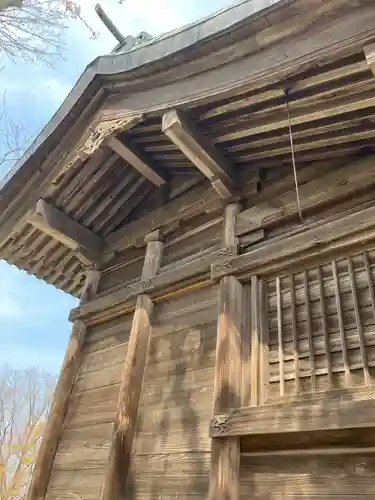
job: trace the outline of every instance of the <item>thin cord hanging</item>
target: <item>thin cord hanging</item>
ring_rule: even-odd
[[[288,124],[290,140],[292,157],[293,168],[295,185],[296,190],[297,206],[301,222],[303,222],[303,219],[301,207],[299,191],[298,181],[296,165],[295,156],[293,137],[292,128],[291,115],[290,111],[288,95],[288,91],[285,89],[286,103],[288,118]]]

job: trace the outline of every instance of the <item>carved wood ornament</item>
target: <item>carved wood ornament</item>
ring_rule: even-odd
[[[130,129],[142,120],[141,114],[136,116],[129,116],[125,118],[110,118],[102,119],[91,126],[90,126],[77,145],[76,149],[69,157],[64,170],[68,170],[72,166],[78,161],[82,161],[94,154],[111,136]]]
[[[228,415],[216,415],[211,419],[210,426],[210,436],[214,436],[213,435],[217,436],[223,434],[224,434],[228,431],[229,425],[228,427],[228,422],[229,418]]]

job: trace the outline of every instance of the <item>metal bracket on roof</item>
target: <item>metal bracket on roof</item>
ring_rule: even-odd
[[[112,51],[112,53],[125,52],[130,50],[137,46],[152,40],[153,36],[146,32],[142,32],[137,36],[135,37],[131,35],[126,36],[123,41],[122,41],[118,44],[116,46]]]

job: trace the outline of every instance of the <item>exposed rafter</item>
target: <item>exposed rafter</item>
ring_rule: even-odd
[[[129,142],[121,141],[113,136],[107,139],[106,144],[114,151],[134,168],[143,176],[153,183],[155,185],[159,187],[167,182],[166,178],[158,172],[155,168],[151,166],[149,162],[141,151],[133,144]]]
[[[367,62],[370,68],[374,75],[375,77],[375,42],[364,47],[364,52],[366,59]]]
[[[27,220],[31,225],[47,234],[56,240],[59,241],[76,252],[77,257],[86,264],[99,262],[100,258],[106,247],[106,241],[45,201],[41,199],[37,203],[35,211],[27,215]]]
[[[168,137],[184,154],[211,182],[214,188],[222,198],[226,199],[234,196],[235,187],[234,176],[231,167],[226,159],[214,145],[210,143],[204,135],[199,132],[195,125],[188,120],[179,110],[173,110],[166,113],[163,117],[162,130]]]

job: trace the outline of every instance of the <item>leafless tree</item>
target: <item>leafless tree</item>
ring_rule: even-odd
[[[20,58],[33,61],[40,61],[49,64],[62,54],[64,35],[67,21],[72,18],[77,18],[85,24],[94,38],[95,34],[82,16],[79,1],[73,0],[0,0],[0,56],[4,55],[13,60]],[[6,102],[6,91],[0,98],[0,181],[19,158],[29,143],[29,137],[25,127],[16,122],[8,112]]]
[[[6,97],[6,93],[5,91],[0,102],[0,181],[4,176],[18,160],[27,147],[30,141],[30,137],[26,127],[12,118],[7,108]]]
[[[13,59],[20,57],[29,60],[41,60],[50,64],[58,56],[62,56],[63,42],[63,35],[66,28],[66,21],[70,18],[77,18],[84,22],[94,38],[95,34],[81,15],[81,11],[79,1],[71,0],[0,0],[0,52]]]
[[[15,500],[23,497],[30,481],[32,469],[42,436],[52,396],[55,381],[53,377],[38,369],[30,369],[23,371],[13,370],[6,365],[0,367],[0,500]]]

